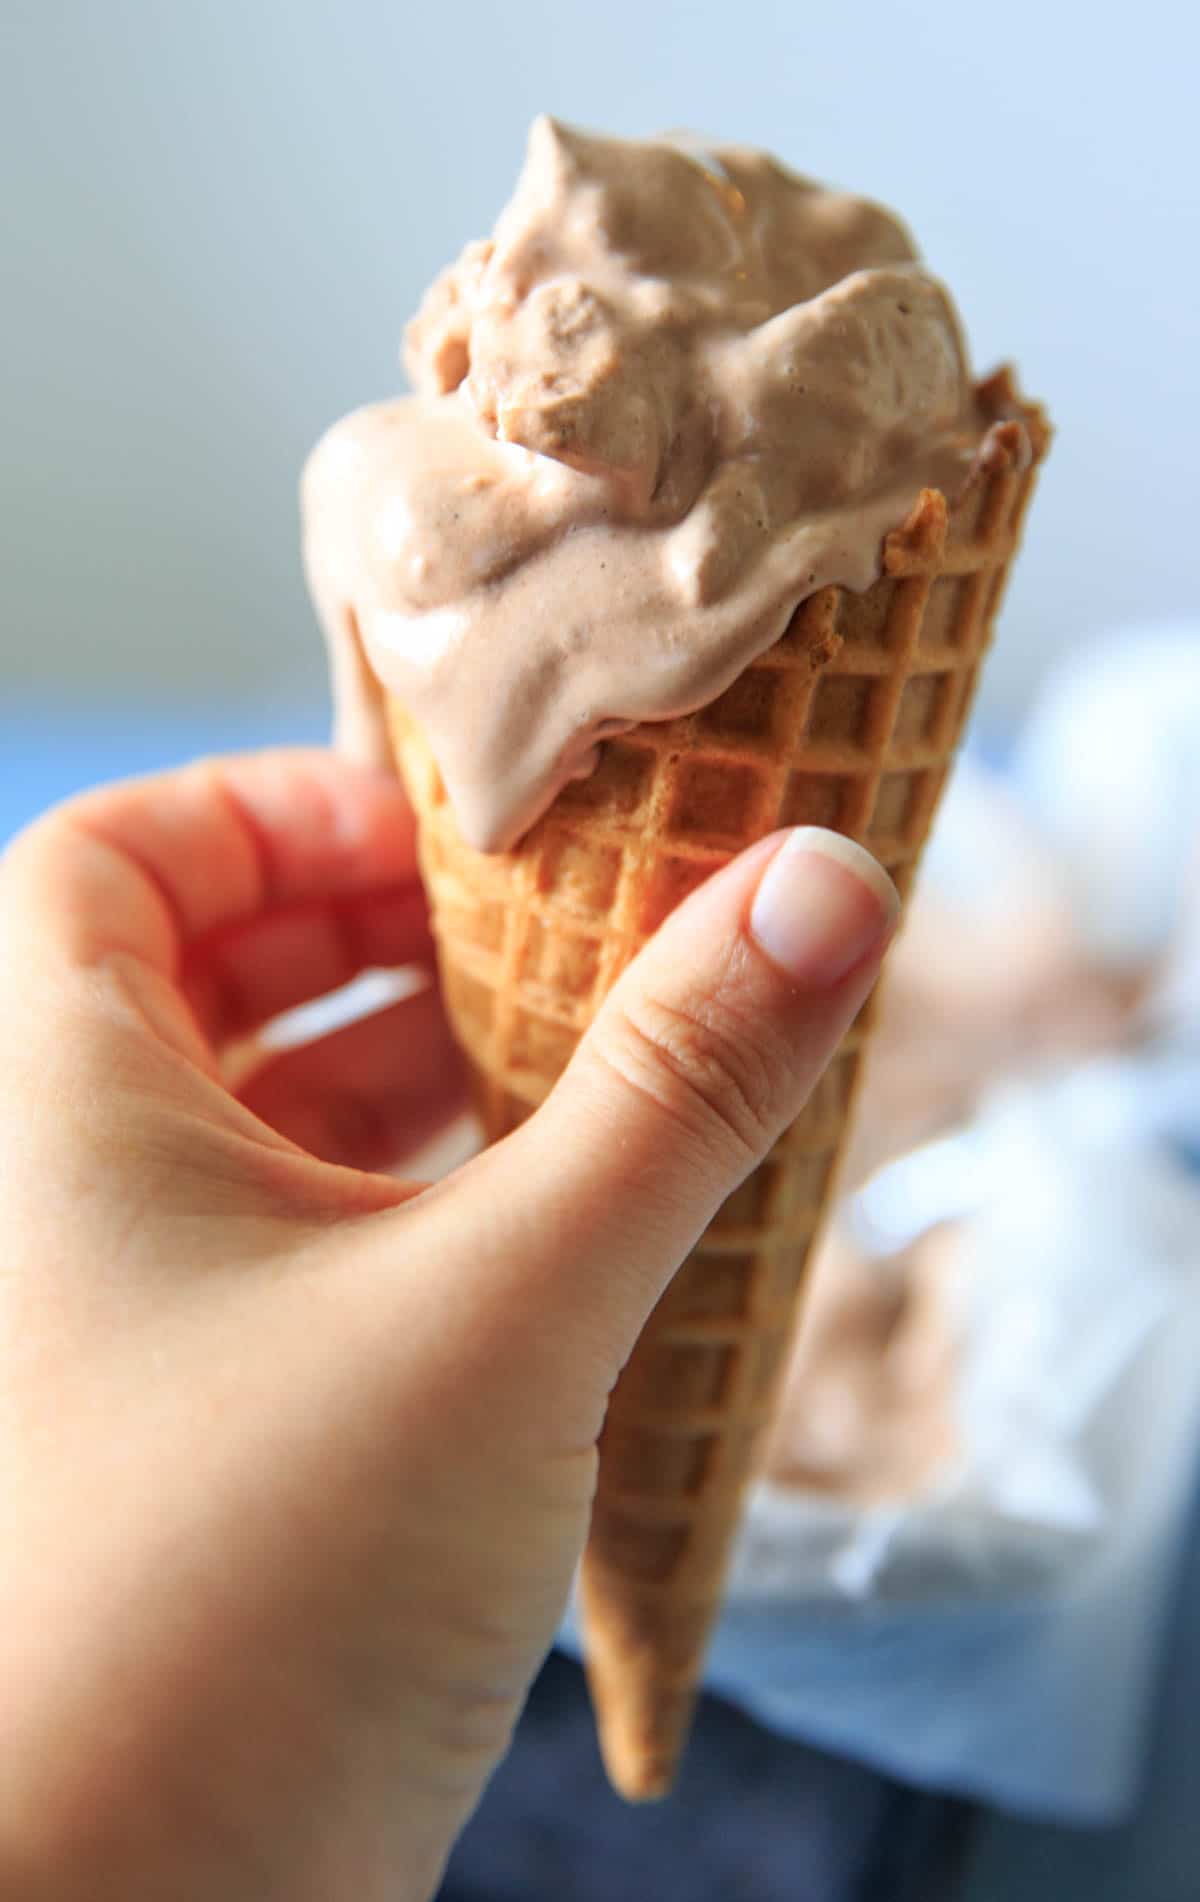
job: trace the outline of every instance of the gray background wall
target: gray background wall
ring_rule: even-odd
[[[957,293],[980,366],[1013,355],[1030,389],[1050,399],[1061,433],[987,693],[993,714],[1017,707],[1048,653],[1107,624],[1200,606],[1193,519],[1199,398],[1200,221],[1194,83],[1200,34],[1191,6],[1146,0],[1133,10],[1075,0],[1007,0],[1002,8],[934,0],[805,5],[799,0],[616,0],[402,5],[356,0],[3,0],[0,11],[0,128],[6,273],[0,485],[4,578],[0,689],[305,699],[322,692],[323,670],[296,560],[295,482],[307,445],[346,407],[397,387],[396,339],[427,278],[469,237],[488,230],[519,165],[526,122],[542,107],[585,124],[633,133],[682,124],[775,148],[797,167],[895,203]]]

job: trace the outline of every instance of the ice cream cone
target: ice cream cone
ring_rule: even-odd
[[[393,743],[418,814],[447,1006],[472,1072],[489,1140],[503,1136],[545,1097],[620,971],[677,901],[751,841],[782,825],[823,824],[866,844],[907,895],[962,729],[1048,432],[1040,411],[1021,405],[1003,376],[983,391],[995,421],[969,485],[951,509],[937,490],[924,490],[906,522],[886,539],[881,578],[862,595],[829,586],[801,604],[783,636],[710,705],[688,716],[644,725],[608,743],[594,776],[571,784],[512,852],[484,856],[463,843],[425,737],[398,704],[388,710]],[[599,1484],[580,1585],[590,1679],[608,1774],[627,1798],[656,1798],[670,1787],[684,1743],[744,1492],[783,1366],[810,1251],[833,1192],[872,1014],[866,1007],[807,1106],[768,1159],[727,1202],[662,1298],[614,1391],[601,1444]]]

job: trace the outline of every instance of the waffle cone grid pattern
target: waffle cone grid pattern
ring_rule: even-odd
[[[609,740],[593,778],[569,785],[514,852],[485,857],[463,844],[427,745],[399,707],[392,706],[393,738],[421,823],[423,867],[433,900],[445,995],[490,1141],[512,1129],[546,1096],[620,971],[677,902],[749,843],[780,826],[826,825],[866,844],[906,898],[973,694],[1046,435],[1037,411],[993,429],[983,466],[952,512],[937,491],[925,491],[905,525],[886,541],[883,577],[863,595],[827,587],[800,605],[783,636],[706,709]],[[833,1192],[873,1014],[873,999],[851,1029],[805,1110],[716,1218],[663,1296],[613,1394],[600,1451],[600,1478],[581,1584],[591,1683],[610,1775],[627,1796],[655,1796],[669,1787],[683,1744],[743,1497],[788,1351],[806,1262]]]

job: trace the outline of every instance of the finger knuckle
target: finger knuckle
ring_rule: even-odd
[[[605,1054],[627,1083],[652,1096],[676,1126],[690,1138],[740,1164],[757,1160],[774,1137],[778,1106],[785,1087],[786,1054],[772,1036],[729,1001],[707,997],[683,1004],[645,995],[627,1006],[613,1022]]]

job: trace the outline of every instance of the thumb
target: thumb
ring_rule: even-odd
[[[415,1206],[456,1259],[470,1264],[455,1296],[469,1298],[473,1333],[516,1373],[536,1356],[542,1393],[545,1355],[577,1399],[602,1411],[609,1389],[657,1299],[710,1220],[796,1117],[871,988],[898,913],[898,897],[887,875],[864,849],[834,833],[805,827],[762,840],[709,880],[676,910],[622,975],[550,1097],[525,1124]]]

